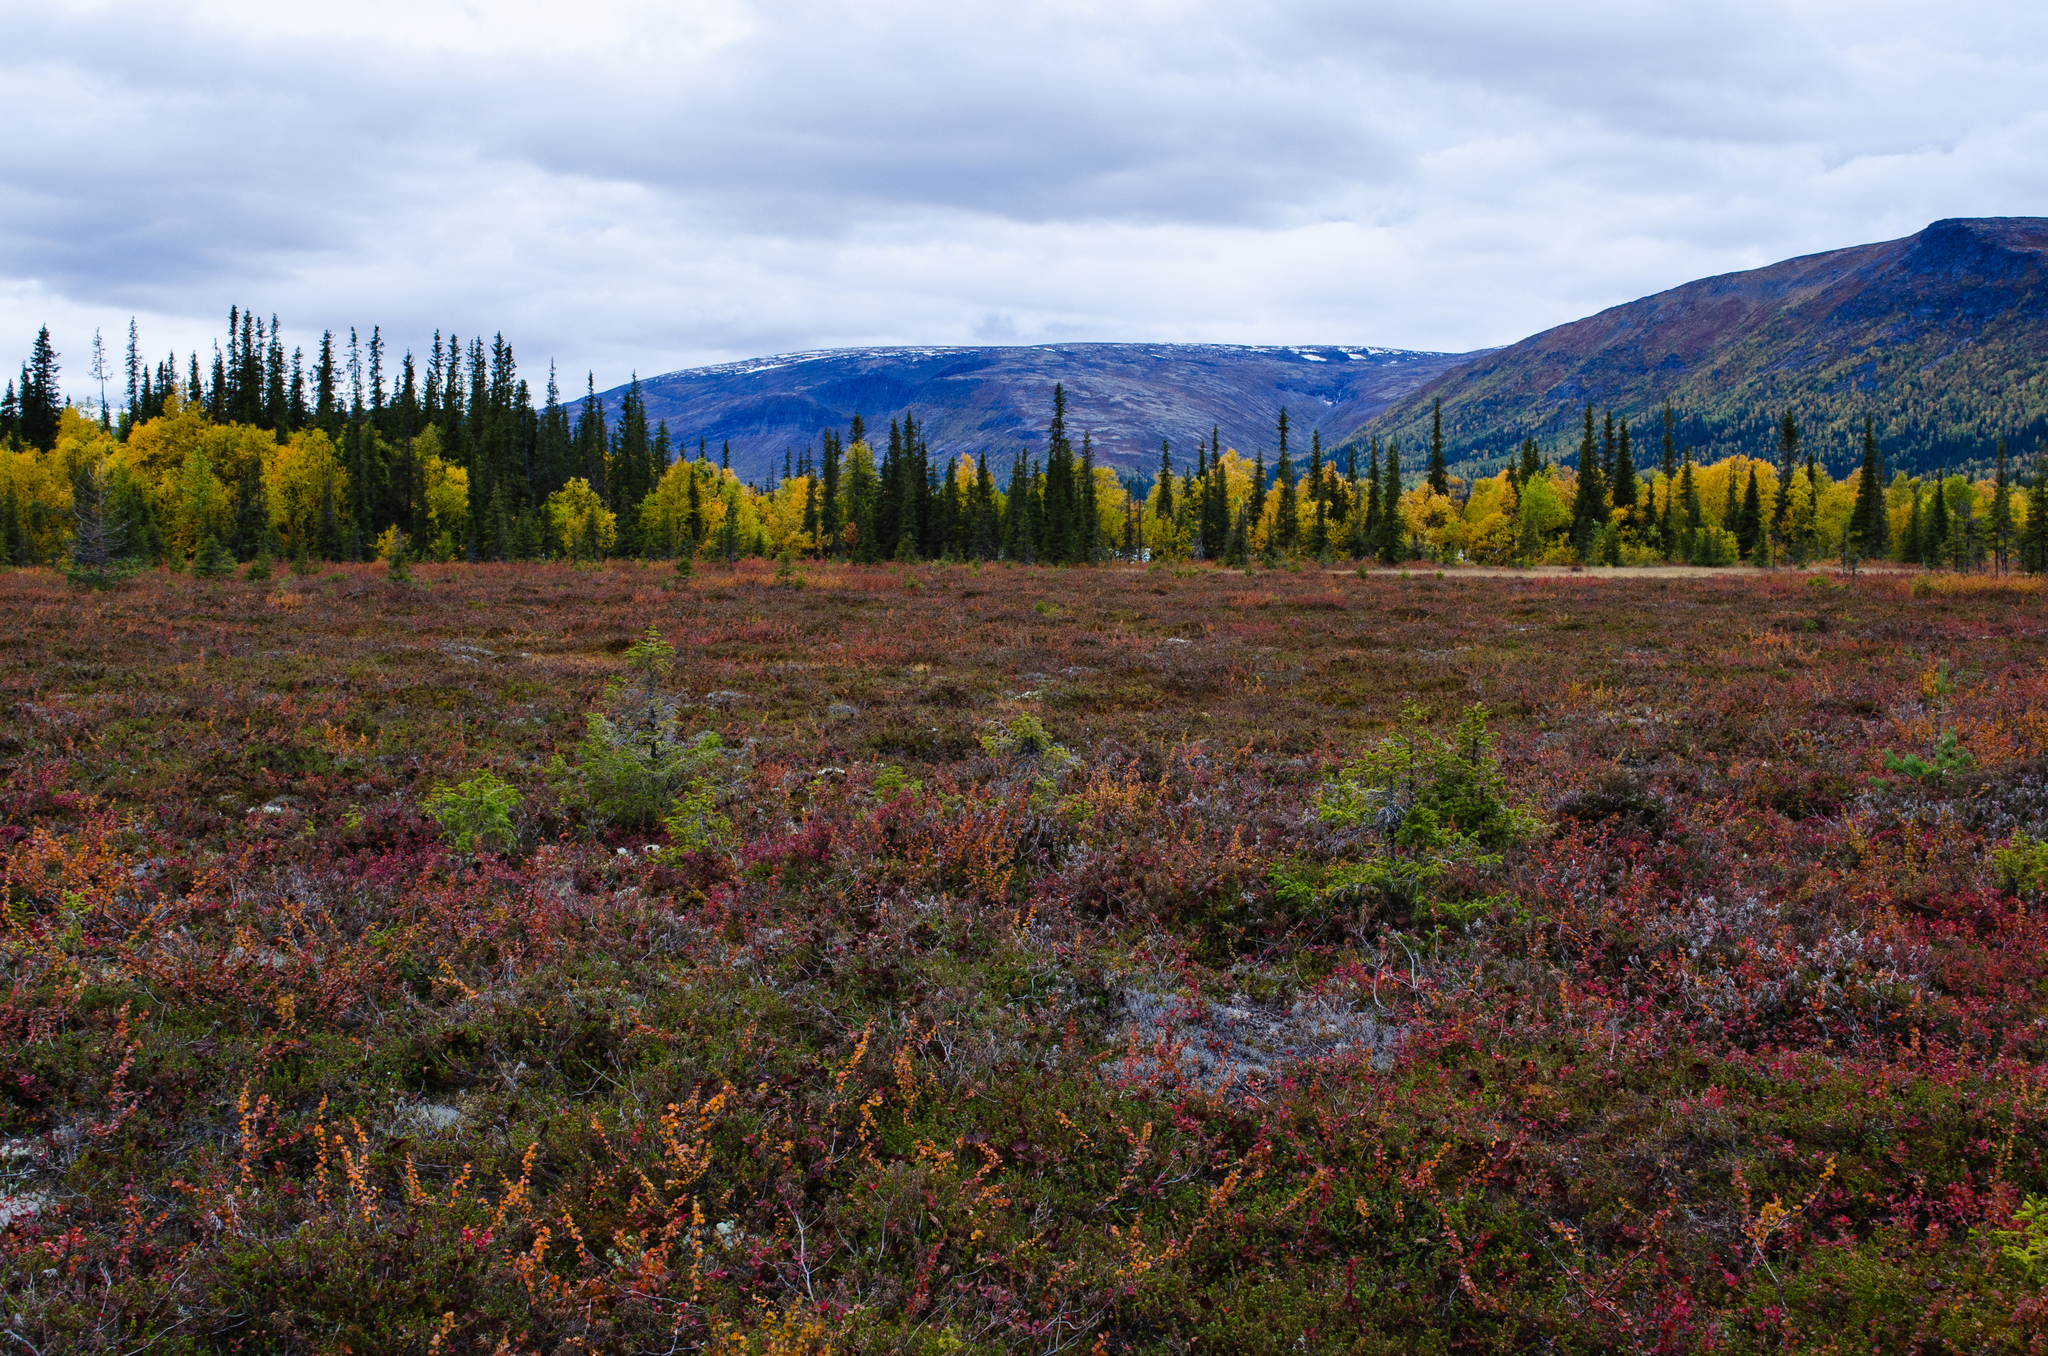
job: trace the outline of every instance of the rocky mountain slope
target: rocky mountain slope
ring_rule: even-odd
[[[1875,416],[1881,442],[1893,466],[1983,465],[2001,436],[2029,455],[2048,430],[2048,218],[1987,218],[1937,221],[1913,236],[1788,260],[1768,267],[1691,282],[1473,357],[1365,423],[1360,435],[1398,436],[1408,448],[1427,443],[1432,402],[1442,398],[1449,455],[1467,467],[1493,464],[1529,434],[1567,458],[1574,451],[1585,401],[1629,415],[1640,429],[1653,422],[1667,398],[1679,412],[1681,436],[1713,457],[1736,451],[1771,456],[1777,419],[1788,407],[1837,470],[1856,461],[1865,412]]]

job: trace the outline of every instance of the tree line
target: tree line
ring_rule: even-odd
[[[1279,411],[1270,464],[1262,447],[1248,460],[1210,429],[1177,464],[1172,440],[1162,438],[1156,475],[1127,479],[1097,462],[1090,433],[1075,438],[1063,385],[1054,385],[1044,455],[934,457],[914,410],[872,433],[858,414],[754,485],[732,473],[729,447],[680,446],[663,420],[650,427],[637,377],[611,413],[587,376],[585,396],[564,403],[552,370],[538,405],[505,340],[435,336],[424,363],[390,356],[380,332],[323,335],[314,358],[284,350],[276,320],[233,308],[226,342],[203,368],[197,354],[145,362],[131,322],[125,372],[110,370],[96,336],[89,376],[127,379],[118,418],[103,396],[96,420],[61,396],[58,357],[44,328],[0,404],[0,562],[60,562],[84,537],[145,563],[365,559],[398,551],[443,560],[780,555],[857,560],[977,559],[1059,564],[1189,557],[1245,566],[1255,559],[1728,564],[1891,559],[1931,566],[2041,569],[2048,556],[2048,477],[2015,478],[2002,446],[1992,478],[1885,476],[1884,460],[1867,419],[1858,473],[1837,483],[1789,413],[1778,420],[1778,458],[1696,462],[1667,403],[1657,452],[1645,461],[1628,419],[1585,406],[1576,457],[1554,465],[1530,438],[1500,473],[1466,482],[1447,471],[1440,401],[1411,477],[1398,439],[1351,444],[1329,456],[1316,429],[1303,460],[1288,411]],[[82,534],[79,505],[101,504],[109,524]]]

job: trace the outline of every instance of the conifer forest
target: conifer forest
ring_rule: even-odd
[[[1523,442],[1489,474],[1452,475],[1439,416],[1406,440],[1278,417],[1259,446],[1168,428],[1144,468],[1108,464],[1064,385],[1047,389],[1039,449],[934,456],[916,408],[865,412],[760,470],[701,433],[522,371],[503,337],[435,335],[422,355],[350,331],[288,352],[276,319],[236,309],[216,355],[61,354],[39,333],[0,411],[0,1351],[32,1353],[1287,1353],[2041,1352],[2048,1339],[2048,462],[2019,440],[1967,474],[1892,468],[1875,421],[1825,447],[1779,408],[1774,457],[1696,457],[1679,407],[1576,408],[1576,446]]]

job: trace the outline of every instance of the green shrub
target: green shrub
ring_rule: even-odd
[[[713,855],[730,851],[733,839],[731,819],[717,812],[718,791],[705,777],[694,777],[682,795],[677,798],[670,813],[662,816],[661,822],[670,839],[668,852]]]
[[[1883,789],[1890,789],[1910,781],[1928,787],[1940,786],[1950,773],[1963,771],[1974,765],[1975,760],[1969,752],[1961,747],[1956,731],[1952,727],[1939,737],[1929,759],[1925,760],[1914,754],[1898,755],[1887,749],[1883,755],[1883,765],[1887,771],[1897,774],[1899,781],[1878,777],[1872,779],[1873,784]]]
[[[980,736],[979,741],[986,752],[993,757],[1015,756],[1037,760],[1053,768],[1061,768],[1078,761],[1070,751],[1056,742],[1038,717],[1027,713],[1018,715],[991,733]]]
[[[556,756],[548,772],[565,804],[581,812],[593,833],[610,826],[650,827],[688,787],[715,765],[724,747],[718,735],[709,731],[688,739],[680,732],[676,701],[662,690],[662,681],[671,670],[675,650],[652,628],[623,655],[634,675],[609,684],[602,702],[608,709],[588,714],[586,734],[577,746],[573,763]]]
[[[1992,855],[1999,888],[2014,893],[2038,893],[2048,888],[2048,842],[2037,842],[2023,833],[2015,835],[2006,848],[1995,850]]]
[[[1375,827],[1395,846],[1442,846],[1462,839],[1484,850],[1497,852],[1526,838],[1537,822],[1510,804],[1487,726],[1487,709],[1476,704],[1468,709],[1447,740],[1423,726],[1424,710],[1411,703],[1403,711],[1405,730],[1384,740],[1336,772],[1317,797],[1317,817],[1337,828]]]
[[[2014,1214],[2014,1222],[2020,1227],[2010,1230],[1995,1230],[1992,1235],[2001,1245],[2001,1257],[2032,1286],[2048,1282],[2048,1198],[2029,1194]]]
[[[200,544],[192,564],[192,574],[198,578],[218,578],[230,575],[234,572],[235,564],[233,558],[215,535],[208,534]]]
[[[424,803],[425,812],[438,823],[456,850],[469,853],[493,847],[502,849],[511,847],[517,837],[510,817],[523,801],[519,791],[487,770],[457,785],[438,787]]]
[[[923,789],[922,781],[909,777],[901,767],[883,763],[875,772],[872,783],[873,790],[879,794],[893,795],[903,791],[914,795]]]
[[[1412,704],[1404,709],[1404,727],[1334,773],[1317,795],[1316,816],[1331,827],[1375,833],[1380,848],[1363,859],[1325,867],[1289,864],[1271,874],[1283,903],[1297,914],[1314,914],[1345,906],[1364,907],[1384,916],[1462,926],[1499,905],[1495,897],[1459,900],[1438,897],[1438,889],[1453,867],[1488,868],[1498,865],[1501,851],[1529,836],[1537,822],[1509,801],[1482,705],[1469,708],[1447,740],[1423,726],[1424,710]]]

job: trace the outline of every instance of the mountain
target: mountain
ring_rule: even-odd
[[[1219,426],[1225,444],[1250,453],[1274,446],[1277,415],[1286,406],[1305,458],[1311,429],[1321,428],[1326,442],[1349,433],[1381,410],[1462,360],[1462,356],[1357,346],[1260,347],[1200,344],[1102,344],[1009,347],[883,347],[804,352],[668,373],[641,382],[650,421],[665,419],[676,441],[694,448],[701,437],[714,455],[730,439],[735,469],[750,480],[780,472],[785,450],[815,446],[822,428],[844,429],[856,412],[885,437],[888,421],[912,410],[937,458],[983,452],[1003,468],[1021,447],[1043,453],[1055,382],[1065,383],[1072,435],[1092,434],[1099,461],[1130,473],[1156,466],[1162,437],[1191,459],[1195,440]],[[606,411],[615,416],[625,387],[603,393]]]
[[[1941,220],[1903,239],[1842,249],[1685,284],[1473,357],[1445,372],[1365,423],[1358,436],[1399,437],[1405,450],[1427,446],[1433,401],[1441,397],[1448,458],[1466,470],[1492,467],[1526,436],[1536,436],[1548,454],[1568,459],[1575,454],[1585,403],[1629,417],[1637,432],[1637,466],[1656,456],[1662,402],[1673,402],[1681,437],[1710,459],[1735,452],[1774,457],[1777,421],[1788,408],[1830,466],[1839,471],[1859,461],[1864,416],[1872,414],[1889,465],[1909,469],[1984,465],[2001,437],[2028,455],[2048,432],[2048,218]]]

